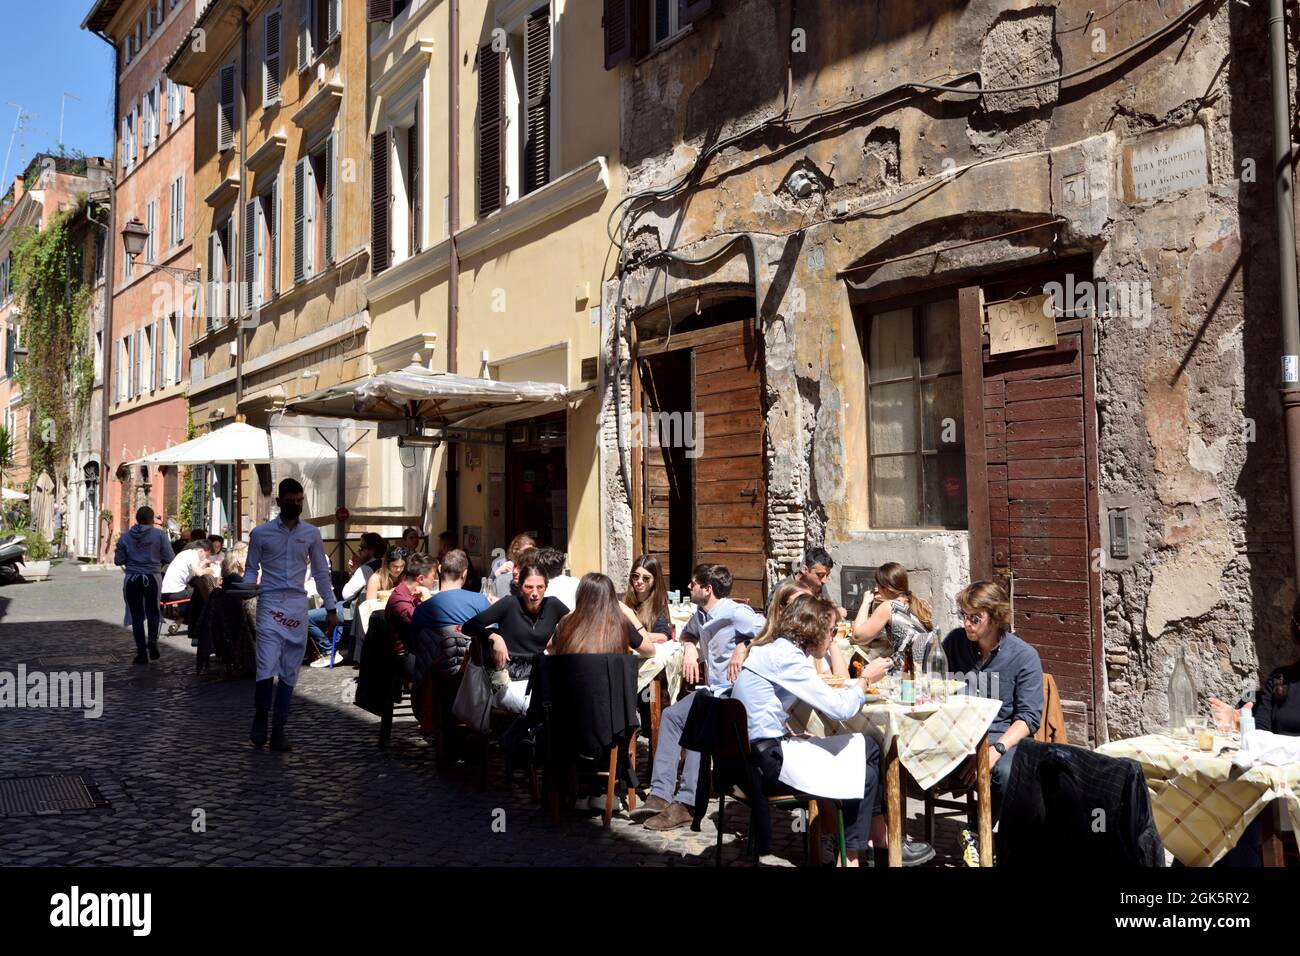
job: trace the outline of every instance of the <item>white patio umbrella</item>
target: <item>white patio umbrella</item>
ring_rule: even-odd
[[[9,488],[4,488],[0,490],[0,497],[4,500],[28,500],[29,496],[25,493]]]
[[[237,422],[171,447],[145,456],[130,463],[134,465],[235,465],[235,522],[236,536],[240,526],[242,495],[242,465],[270,463],[275,460],[313,461],[326,456],[334,457],[336,453],[332,448],[282,434],[272,436],[265,430],[245,423]]]
[[[263,464],[285,459],[310,461],[323,456],[333,457],[335,453],[333,449],[284,434],[270,435],[266,430],[243,423],[233,423],[188,441],[145,456],[130,463],[136,465]]]

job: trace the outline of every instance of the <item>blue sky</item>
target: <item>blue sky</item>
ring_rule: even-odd
[[[113,60],[111,48],[99,38],[79,28],[94,0],[38,0],[34,3],[0,0],[0,166],[9,152],[8,181],[23,169],[37,151],[58,149],[62,94],[72,94],[66,98],[63,140],[69,153],[76,148],[89,155],[110,156],[112,145]],[[22,162],[19,140],[14,138],[11,153],[9,148],[18,110],[10,103],[18,103],[31,115],[23,135]]]

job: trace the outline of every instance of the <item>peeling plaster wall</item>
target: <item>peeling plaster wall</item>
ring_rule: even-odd
[[[645,264],[645,257],[664,247],[696,260],[711,255],[742,233],[755,235],[761,292],[769,482],[768,573],[782,572],[806,545],[825,543],[841,564],[874,564],[893,559],[930,574],[939,621],[951,624],[952,598],[970,574],[965,532],[872,530],[868,522],[863,359],[842,269],[907,255],[864,274],[864,285],[881,295],[952,286],[1056,255],[1089,253],[1097,279],[1150,286],[1150,312],[1098,319],[1096,369],[1099,496],[1138,503],[1137,558],[1101,571],[1105,669],[1097,737],[1129,735],[1156,727],[1165,719],[1165,675],[1175,653],[1184,649],[1202,697],[1234,698],[1260,672],[1296,656],[1286,636],[1286,615],[1294,595],[1277,384],[1276,270],[1269,155],[1266,19],[1240,3],[1221,5],[1180,33],[1081,81],[983,98],[891,92],[903,79],[960,78],[980,68],[989,84],[1017,85],[1094,62],[1168,22],[1157,4],[1121,4],[1100,17],[1090,1],[862,4],[801,0],[793,23],[789,4],[719,0],[686,38],[623,71],[622,146],[629,193],[674,182],[711,146],[784,111],[789,67],[792,127],[767,129],[717,152],[689,195],[648,205],[636,221],[623,297],[607,282],[604,315],[621,309],[625,324],[661,310],[665,297],[754,284],[744,243],[702,266]],[[1205,128],[1209,184],[1144,200],[1125,198],[1126,149],[1147,134],[1193,124]],[[632,548],[631,518],[620,482],[608,380],[603,411],[610,568],[626,567]],[[1067,221],[1055,237],[1023,234],[942,252],[957,243],[1056,217]],[[810,118],[818,111],[884,94],[879,109],[851,120]],[[797,197],[784,184],[797,169],[815,182],[811,196]],[[802,31],[806,51],[790,52],[795,27]],[[1252,159],[1255,181],[1242,181]]]

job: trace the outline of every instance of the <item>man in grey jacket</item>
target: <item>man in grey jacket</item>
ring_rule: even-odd
[[[165,533],[154,525],[154,511],[146,506],[137,510],[135,524],[119,538],[115,553],[115,564],[125,568],[123,594],[137,649],[134,664],[147,664],[148,659],[159,659],[158,638],[160,618],[161,565],[175,559],[172,547]],[[148,627],[146,656],[146,621]]]

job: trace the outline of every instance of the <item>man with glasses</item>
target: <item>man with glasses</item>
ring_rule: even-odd
[[[988,732],[992,818],[997,822],[1004,790],[1010,777],[1015,748],[1019,742],[1033,735],[1041,724],[1043,707],[1043,670],[1037,651],[1009,630],[1010,602],[1006,590],[996,582],[980,581],[967,586],[957,597],[964,628],[952,631],[944,640],[944,650],[953,675],[965,675],[969,691],[983,697],[1001,699],[1002,705]],[[976,759],[972,755],[958,772],[966,787],[976,783]]]
[[[724,565],[702,564],[695,568],[689,586],[690,599],[698,609],[682,630],[683,654],[683,680],[699,685],[702,674],[699,661],[704,658],[707,684],[697,688],[698,692],[727,696],[732,683],[728,676],[728,664],[738,643],[747,643],[761,632],[766,618],[747,606],[731,600],[732,574]],[[692,821],[700,757],[698,753],[686,750],[680,785],[677,779],[678,765],[682,755],[680,740],[692,702],[690,695],[662,712],[658,743],[653,766],[651,792],[643,808],[656,814],[645,821],[646,829],[661,831],[684,826]]]

